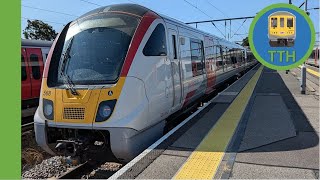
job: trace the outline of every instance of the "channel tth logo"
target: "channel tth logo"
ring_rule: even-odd
[[[250,27],[249,40],[251,50],[257,59],[259,61],[264,65],[272,69],[279,70],[288,70],[296,67],[302,64],[310,55],[314,46],[315,40],[315,32],[313,24],[310,18],[305,12],[293,5],[285,4],[275,4],[265,8],[256,15]]]

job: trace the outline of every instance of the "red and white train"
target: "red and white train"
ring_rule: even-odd
[[[22,107],[24,108],[30,106],[37,105],[38,103],[40,92],[42,76],[43,69],[45,61],[50,49],[52,42],[48,41],[36,40],[21,39],[21,91]]]
[[[182,112],[196,103],[200,99],[213,92],[218,85],[239,74],[255,64],[255,60],[246,58],[246,49],[239,45],[227,41],[218,37],[201,31],[176,20],[159,14],[139,5],[129,4],[121,4],[98,8],[67,24],[55,41],[49,53],[44,72],[39,106],[34,118],[36,138],[38,144],[49,153],[53,154],[61,152],[75,155],[81,151],[90,152],[106,145],[110,146],[112,152],[120,161],[129,161],[162,135],[167,119]]]

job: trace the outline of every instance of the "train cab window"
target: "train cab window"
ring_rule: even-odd
[[[30,60],[32,68],[32,73],[33,79],[37,80],[41,78],[40,68],[39,63],[39,59],[38,55],[35,54],[31,54],[30,56]]]
[[[24,81],[27,79],[27,75],[26,68],[25,59],[23,55],[21,55],[21,64],[22,62],[21,69],[21,80]]]
[[[159,23],[151,35],[145,46],[143,50],[143,54],[146,56],[165,56],[167,53],[166,46],[166,42],[165,29],[163,25]]]
[[[284,18],[280,18],[280,27],[284,27]]]
[[[274,28],[278,27],[277,26],[277,18],[271,18],[271,26]]]
[[[287,21],[287,27],[292,28],[293,26],[293,18],[288,18]]]

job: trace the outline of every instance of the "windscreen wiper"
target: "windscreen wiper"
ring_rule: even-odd
[[[71,46],[73,41],[73,37],[72,37],[69,42],[66,49],[65,53],[62,55],[61,64],[60,73],[59,73],[62,78],[64,83],[67,85],[67,89],[70,90],[73,95],[79,95],[75,88],[74,89],[74,84],[69,76],[70,75],[68,75],[64,72],[67,60],[70,58],[70,54]]]

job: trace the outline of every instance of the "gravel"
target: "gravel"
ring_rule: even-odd
[[[26,171],[32,168],[37,164],[41,163],[44,159],[47,159],[53,156],[47,153],[41,148],[37,145],[34,134],[34,131],[28,131],[26,132],[22,132],[21,143],[21,159],[22,157],[21,164],[21,170],[22,174]]]
[[[114,162],[107,162],[103,164],[98,168],[94,170],[89,174],[82,177],[82,179],[106,179],[110,177],[111,176],[123,166],[122,164]]]
[[[56,178],[63,174],[62,173],[66,172],[69,168],[72,168],[72,166],[68,164],[63,163],[63,157],[59,156],[55,156],[48,159],[42,161],[41,163],[36,165],[32,168],[22,174],[22,178],[25,179],[39,179],[52,178]]]

